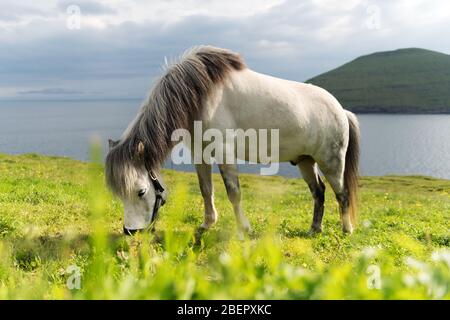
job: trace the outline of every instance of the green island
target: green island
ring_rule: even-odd
[[[400,113],[429,114],[450,113],[450,55],[434,51],[417,48],[409,48],[383,52],[379,52],[359,57],[337,68],[312,78],[306,81],[324,88],[333,94],[345,108],[358,113]]]

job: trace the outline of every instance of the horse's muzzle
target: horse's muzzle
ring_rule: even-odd
[[[154,231],[154,226],[159,210],[165,203],[165,199],[164,199],[160,196],[156,198],[156,199],[152,214],[150,225],[150,230]],[[140,231],[145,230],[146,230],[146,228],[142,229],[129,229],[125,227],[123,227],[123,231],[125,235],[133,235]]]
[[[123,230],[124,234],[129,236],[133,235],[140,230],[138,229],[129,229],[125,227],[123,227]]]

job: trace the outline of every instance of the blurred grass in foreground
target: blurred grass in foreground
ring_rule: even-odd
[[[111,197],[104,184],[103,171],[98,150],[93,148],[93,162],[88,164],[68,159],[33,155],[15,156],[0,155],[0,290],[0,299],[283,299],[449,299],[450,257],[448,236],[450,216],[450,181],[419,177],[363,178],[359,224],[356,233],[350,237],[341,234],[335,199],[328,191],[327,196],[324,233],[317,236],[307,236],[312,210],[311,198],[303,180],[277,177],[261,177],[245,175],[241,178],[245,209],[255,231],[244,241],[236,240],[234,216],[219,177],[215,176],[217,207],[219,211],[219,224],[198,239],[195,232],[202,219],[202,201],[194,174],[166,171],[165,178],[170,194],[168,202],[161,211],[156,233],[124,238],[121,233],[122,210],[120,201]]]

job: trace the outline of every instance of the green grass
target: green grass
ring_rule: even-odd
[[[307,81],[327,89],[338,99],[345,108],[357,112],[410,113],[450,113],[450,55],[424,49],[410,48],[384,52],[380,52],[360,57],[335,69],[315,77]]]
[[[312,201],[305,183],[300,179],[242,175],[243,205],[254,230],[245,241],[238,241],[232,209],[219,176],[214,176],[219,221],[211,231],[197,237],[194,230],[202,223],[203,205],[195,174],[171,171],[163,172],[170,194],[167,204],[161,210],[156,233],[122,237],[122,204],[105,190],[101,165],[84,163],[69,159],[32,155],[12,156],[0,154],[0,299],[108,299],[112,298],[163,299],[177,298],[192,299],[218,298],[317,299],[368,299],[449,298],[450,272],[449,234],[450,220],[450,181],[423,177],[366,177],[361,180],[360,210],[358,227],[352,236],[342,234],[336,204],[332,193],[327,191],[323,233],[314,237],[307,234],[312,216]],[[381,285],[380,289],[370,289],[367,284],[373,274],[373,265],[380,269]],[[78,267],[81,276],[80,289],[68,288],[67,282],[74,283],[72,266]]]

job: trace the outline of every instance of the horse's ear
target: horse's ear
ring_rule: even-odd
[[[109,146],[109,148],[110,150],[116,146],[119,142],[119,140],[115,141],[111,139],[108,140]]]
[[[136,152],[137,152],[137,156],[139,157],[143,157],[145,151],[145,147],[142,141],[141,140],[138,144]]]

